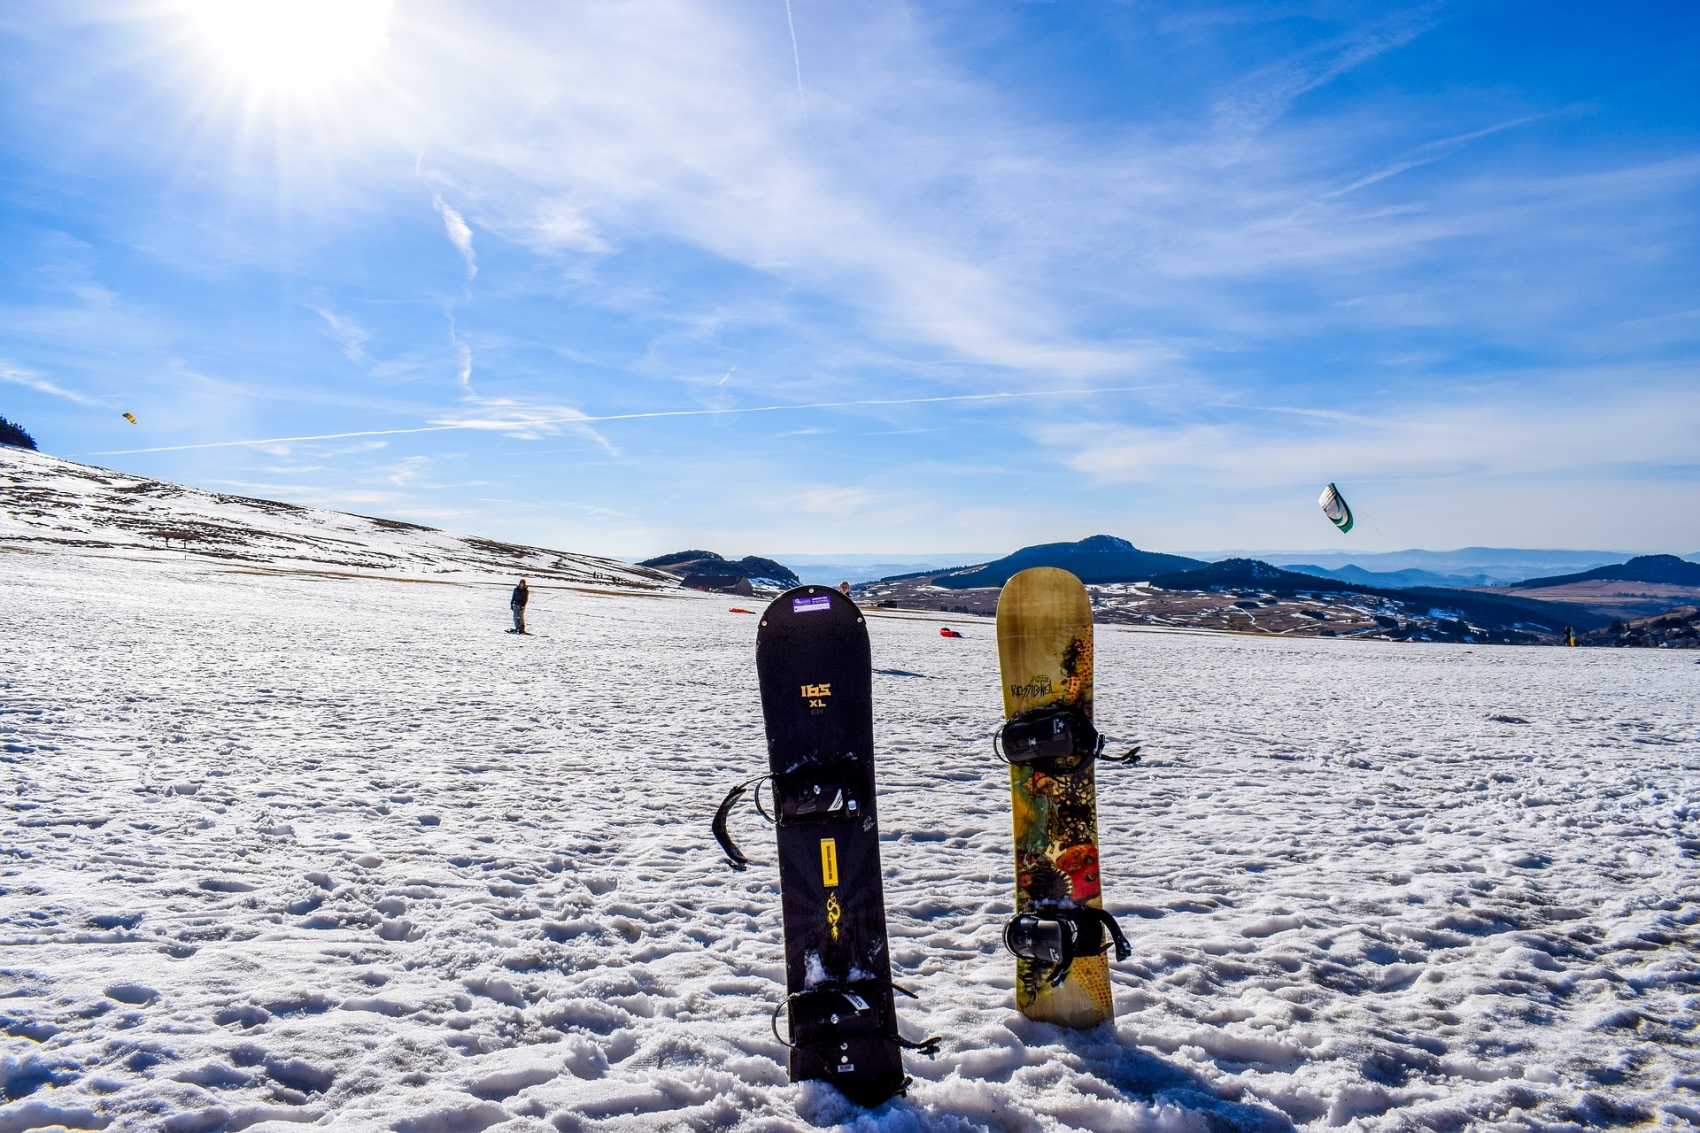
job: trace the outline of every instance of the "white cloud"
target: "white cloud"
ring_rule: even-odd
[[[341,347],[346,357],[352,362],[363,364],[370,361],[362,346],[371,338],[371,334],[353,320],[324,307],[315,306],[310,308],[325,321],[330,335]]]
[[[405,458],[391,466],[384,478],[395,487],[402,488],[410,487],[419,477],[429,472],[431,467],[431,459],[423,456],[414,456]]]
[[[441,215],[448,238],[458,251],[464,260],[469,278],[475,277],[477,273],[472,231],[459,212],[444,202],[439,194],[433,194],[433,205]]]
[[[109,409],[112,405],[107,401],[62,387],[32,371],[19,368],[4,362],[0,362],[0,380],[32,389],[90,407]]]
[[[594,254],[603,254],[612,250],[583,212],[566,199],[551,199],[538,203],[528,223],[509,233],[516,239],[539,251],[557,251],[563,249]]]
[[[663,0],[563,9],[559,20],[512,29],[487,10],[445,3],[413,10],[422,34],[401,37],[433,168],[479,200],[481,225],[579,272],[583,256],[660,238],[678,242],[858,312],[862,326],[833,328],[873,352],[1013,370],[1033,384],[1142,376],[1169,386],[1205,386],[1192,359],[1253,338],[1268,342],[1326,326],[1365,329],[1448,320],[1495,335],[1525,300],[1489,287],[1414,288],[1399,274],[1455,251],[1531,264],[1558,259],[1566,242],[1596,259],[1634,241],[1594,240],[1576,214],[1598,210],[1594,190],[1668,197],[1699,179],[1692,169],[1669,169],[1663,181],[1629,162],[1601,173],[1611,188],[1519,167],[1479,166],[1475,175],[1415,184],[1395,175],[1479,153],[1470,144],[1531,120],[1530,114],[1438,116],[1426,141],[1419,123],[1390,123],[1367,112],[1291,118],[1292,102],[1413,41],[1441,18],[1429,8],[1372,22],[1289,57],[1218,78],[1212,122],[1147,121],[1087,132],[1067,122],[1035,121],[1030,108],[960,68],[906,10],[875,6],[850,17],[816,10],[797,30],[811,59],[812,152],[797,119],[794,60],[785,24],[742,19],[737,8]],[[688,321],[710,297],[694,292],[672,317]],[[1342,305],[1390,289],[1408,294],[1401,302]],[[656,314],[654,287],[637,287],[630,302]],[[1655,210],[1619,222],[1653,232]],[[1297,319],[1288,308],[1296,296],[1314,297]],[[831,50],[810,50],[810,34],[831,42]]]
[[[412,58],[420,73],[434,76],[431,161],[460,184],[477,186],[484,223],[531,246],[602,252],[612,231],[670,236],[733,262],[836,295],[867,312],[884,333],[946,349],[963,359],[1063,377],[1126,373],[1148,366],[1155,353],[1144,344],[1088,342],[1071,333],[1068,316],[1024,276],[962,244],[958,224],[935,226],[932,206],[913,209],[929,178],[972,175],[964,168],[942,168],[939,155],[897,174],[857,166],[844,149],[818,163],[809,155],[793,114],[775,108],[776,97],[794,102],[794,92],[761,65],[763,52],[778,45],[790,63],[789,43],[763,43],[720,10],[656,1],[612,9],[579,8],[555,25],[516,33],[459,8],[438,11],[455,29],[430,38],[433,55]],[[896,57],[874,79],[876,103],[893,97],[892,84],[917,77]],[[960,85],[946,96],[957,104],[978,99],[981,93]],[[1002,151],[1025,140],[976,138]],[[920,77],[924,88],[951,85],[936,73]]]
[[[861,511],[875,502],[877,497],[870,491],[848,487],[819,485],[789,495],[784,502],[788,509],[842,516]]]
[[[1598,372],[1563,375],[1567,397],[1534,399],[1501,391],[1454,397],[1443,402],[1404,405],[1384,416],[1368,416],[1249,406],[1201,406],[1209,418],[1134,425],[1089,421],[1049,424],[1035,428],[1032,435],[1065,465],[1101,483],[1156,484],[1195,483],[1259,493],[1272,487],[1354,479],[1405,482],[1466,478],[1572,476],[1587,472],[1605,479],[1695,465],[1694,437],[1700,436],[1700,398],[1671,399],[1668,382],[1680,375],[1645,375],[1639,388],[1621,384],[1621,375]]]
[[[461,388],[470,391],[471,387],[470,382],[473,369],[472,353],[469,345],[463,342],[458,341],[454,343],[457,361],[457,382]]]
[[[439,417],[430,422],[433,427],[501,433],[517,439],[534,440],[557,435],[565,428],[591,439],[610,456],[619,456],[618,451],[609,440],[590,425],[586,414],[575,408],[561,405],[528,403],[513,399],[474,397],[468,399],[469,409]]]

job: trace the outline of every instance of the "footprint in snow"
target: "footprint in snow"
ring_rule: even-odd
[[[122,983],[107,987],[104,993],[107,997],[124,1004],[137,1006],[149,1004],[159,997],[155,989],[139,983]]]

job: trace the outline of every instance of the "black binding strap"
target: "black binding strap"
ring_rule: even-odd
[[[1065,774],[1077,769],[1090,759],[1131,766],[1139,761],[1139,747],[1135,745],[1121,755],[1111,756],[1104,753],[1106,739],[1083,713],[1075,709],[1053,706],[1020,714],[1007,722],[993,737],[994,750],[1002,760],[1014,766],[1033,765],[1048,773]]]
[[[1130,958],[1132,950],[1130,945],[1114,917],[1102,909],[1095,909],[1090,910],[1099,917],[1110,934],[1114,942],[1116,957],[1117,962],[1123,962]]]
[[[789,1049],[799,1049],[797,1045],[782,1036],[778,1029],[778,1021],[781,1011],[787,1012],[797,1001],[819,996],[830,995],[846,1000],[847,1015],[861,1016],[867,1013],[868,1002],[865,997],[847,989],[829,986],[809,989],[788,996],[774,1007],[770,1017],[770,1026],[776,1040]],[[887,1037],[902,1049],[915,1051],[931,1058],[938,1054],[942,1036],[931,1036],[918,1042],[908,1040],[898,1034]],[[919,998],[912,992],[893,983],[892,988],[910,998]],[[876,1004],[874,1013],[877,1020],[878,1009]],[[850,1004],[860,1005],[860,1011]]]
[[[1131,948],[1114,918],[1104,910],[1092,907],[1059,908],[1047,907],[1014,917],[1005,925],[1004,938],[1005,947],[1016,956],[1038,962],[1050,962],[1053,966],[1046,979],[1051,986],[1060,987],[1067,979],[1074,960],[1106,951],[1112,945],[1104,940],[1107,932],[1115,948],[1117,961],[1125,961],[1131,954]]]
[[[772,776],[764,774],[737,784],[731,788],[720,805],[710,828],[723,851],[729,864],[734,870],[743,871],[750,861],[732,839],[727,828],[727,822],[732,809],[742,795],[751,788],[755,788],[754,798],[758,811],[771,822],[772,818],[761,805],[760,794],[760,783]]]
[[[939,1052],[939,1045],[942,1041],[942,1036],[931,1036],[919,1042],[915,1042],[905,1039],[899,1033],[893,1041],[902,1049],[915,1051],[929,1058],[936,1056]]]

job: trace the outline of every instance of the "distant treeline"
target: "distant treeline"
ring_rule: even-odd
[[[5,417],[0,417],[0,445],[8,445],[31,450],[37,450],[37,444],[33,437],[21,426],[9,421]]]

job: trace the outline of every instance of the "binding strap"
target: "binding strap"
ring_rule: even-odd
[[[760,796],[760,785],[762,781],[770,779],[772,775],[764,774],[739,783],[732,787],[720,805],[711,825],[712,832],[722,849],[731,868],[738,871],[746,870],[749,860],[732,839],[727,828],[729,814],[741,796],[751,788],[755,788],[754,799],[758,811],[771,822],[772,818],[762,806]]]
[[[798,1045],[781,1036],[777,1026],[780,1012],[785,1010],[795,1024],[800,1013],[807,1011],[808,1020],[817,1027],[830,1026],[838,1036],[869,1036],[877,1034],[905,1050],[912,1050],[931,1058],[937,1054],[943,1036],[931,1036],[918,1042],[905,1039],[899,1034],[883,1034],[881,1001],[875,988],[859,984],[846,987],[826,985],[791,994],[775,1006],[769,1019],[774,1038],[789,1049],[799,1049]],[[892,988],[911,998],[918,998],[913,992],[893,984]],[[828,1045],[835,1039],[827,1039],[811,1045]]]
[[[1104,910],[1092,907],[1044,907],[1014,917],[1005,925],[1004,938],[1005,947],[1017,957],[1054,965],[1046,979],[1051,987],[1060,987],[1067,979],[1074,960],[1106,951],[1111,945],[1105,939],[1106,932],[1115,946],[1117,961],[1125,961],[1131,954],[1131,948],[1114,918]]]
[[[1076,770],[1091,759],[1126,765],[1137,764],[1140,750],[1136,745],[1120,756],[1105,756],[1106,739],[1085,714],[1074,708],[1053,706],[1022,713],[1011,719],[993,736],[993,746],[1000,758],[1013,766],[1035,765],[1050,773],[1064,774]]]

